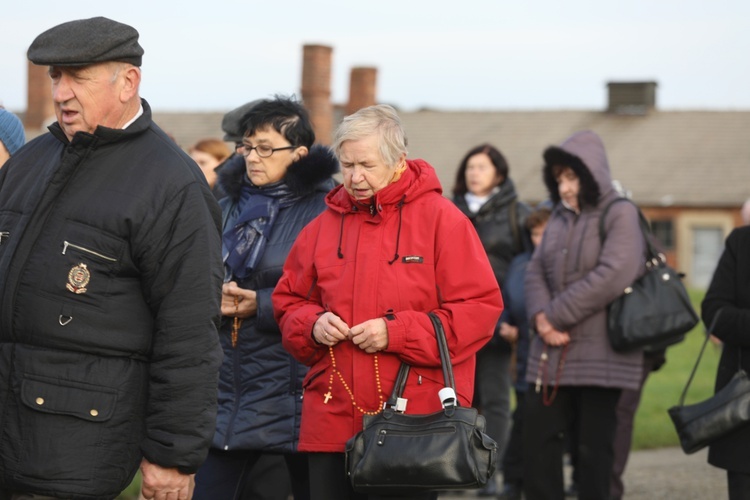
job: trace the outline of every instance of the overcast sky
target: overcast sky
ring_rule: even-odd
[[[145,51],[141,92],[155,110],[203,110],[226,111],[247,101],[280,93],[300,93],[302,46],[308,42],[333,46],[332,99],[341,104],[348,99],[349,70],[356,65],[378,67],[377,99],[410,110],[426,107],[444,109],[600,109],[605,106],[607,81],[657,80],[657,105],[662,109],[750,109],[750,0],[627,0],[466,0],[455,2],[436,0],[383,0],[185,1],[136,0],[127,2],[30,0],[6,2],[0,15],[0,101],[9,110],[20,111],[26,108],[26,50],[37,34],[63,21],[103,15],[138,28]]]

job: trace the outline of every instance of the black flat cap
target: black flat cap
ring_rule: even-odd
[[[242,105],[226,113],[223,117],[221,126],[225,134],[223,140],[236,143],[242,141],[245,131],[243,128],[243,118],[255,105],[262,101],[262,99],[258,99]]]
[[[129,63],[140,67],[144,51],[138,42],[139,33],[132,27],[104,17],[93,18],[71,21],[56,26],[37,36],[28,49],[27,56],[31,62],[38,65],[61,66],[84,66],[103,62],[116,61]]]

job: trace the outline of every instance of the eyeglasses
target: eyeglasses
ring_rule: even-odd
[[[270,157],[275,151],[294,149],[298,146],[290,146],[275,148],[270,147],[272,146],[266,145],[250,146],[243,143],[242,146],[242,155],[247,158],[254,149],[260,158],[266,158]]]

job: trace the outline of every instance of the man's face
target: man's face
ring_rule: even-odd
[[[56,117],[66,136],[71,140],[75,133],[81,131],[91,133],[100,125],[111,128],[121,128],[130,117],[126,117],[126,101],[124,101],[123,88],[122,63],[101,63],[82,67],[70,67],[50,66],[49,73],[52,83],[52,92]]]

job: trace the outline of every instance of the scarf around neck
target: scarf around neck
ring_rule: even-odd
[[[263,254],[266,244],[269,239],[280,209],[295,203],[303,197],[292,192],[283,180],[276,183],[261,187],[255,186],[244,176],[239,198],[228,217],[226,228],[222,237],[222,255],[225,267],[225,277],[227,281],[232,279],[243,280],[250,276]]]

